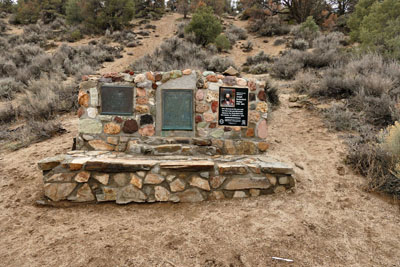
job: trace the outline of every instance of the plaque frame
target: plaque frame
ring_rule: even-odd
[[[163,89],[161,93],[162,101],[162,106],[161,111],[162,109],[161,130],[164,131],[193,131],[194,129],[194,124],[193,126],[194,118],[194,94],[192,89]],[[166,112],[165,108],[166,108],[165,101],[167,94],[172,92],[179,94],[188,94],[190,100],[188,104],[189,104],[188,111],[190,110],[190,114],[191,115],[184,119],[188,120],[187,121],[186,126],[176,126],[176,127],[168,125],[168,123],[165,116]]]
[[[128,85],[124,85],[104,84],[100,86],[100,94],[101,98],[100,100],[101,106],[100,115],[106,115],[127,116],[132,116],[134,113],[134,87]],[[104,91],[108,90],[112,90],[114,89],[125,90],[127,94],[125,95],[128,100],[125,104],[127,108],[126,109],[122,108],[120,110],[114,111],[107,110],[107,108],[110,105],[105,105],[104,102],[105,97],[107,97],[107,92]],[[104,110],[105,106],[106,110]]]

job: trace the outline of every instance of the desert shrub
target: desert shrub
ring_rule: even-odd
[[[206,48],[210,53],[215,54],[219,51],[218,50],[215,44],[208,44]]]
[[[14,121],[16,117],[15,110],[12,105],[11,103],[7,103],[0,106],[0,125]]]
[[[278,86],[273,82],[270,80],[266,80],[266,85],[264,89],[266,93],[268,102],[272,104],[273,107],[276,107],[280,105],[279,92]]]
[[[9,99],[9,100],[13,99],[16,93],[21,92],[23,88],[23,84],[19,82],[15,81],[15,79],[10,77],[6,78],[4,78],[0,79],[0,99]]]
[[[12,150],[16,150],[27,146],[33,143],[45,140],[50,138],[54,136],[65,132],[60,123],[56,121],[41,121],[29,120],[27,123],[13,130],[5,129],[0,129],[0,139],[11,141],[12,143],[4,146],[4,147]]]
[[[236,43],[237,40],[246,40],[248,36],[247,37],[247,32],[245,29],[238,27],[234,25],[230,25],[226,31],[225,32],[225,33],[232,45]]]
[[[302,52],[297,50],[290,50],[290,51],[281,57],[276,60],[273,64],[271,69],[271,73],[274,77],[282,79],[292,79],[297,73],[300,70],[304,67],[304,56]]]
[[[74,100],[76,96],[76,90],[74,85],[65,85],[59,81],[46,79],[40,79],[42,80],[32,81],[21,98],[21,105],[19,106],[18,113],[25,118],[30,118],[38,120],[44,120],[52,119],[57,113],[64,112],[70,112],[76,108],[76,104]]]
[[[241,45],[241,49],[243,49],[243,52],[249,52],[253,50],[253,46],[254,46],[252,41],[247,41]]]
[[[215,38],[222,32],[222,27],[220,22],[217,17],[214,16],[212,8],[206,6],[199,7],[193,15],[192,19],[188,25],[185,29],[186,34],[191,32],[195,34],[196,38],[196,43],[202,45],[206,45],[210,43],[214,42]]]
[[[307,50],[309,47],[309,42],[304,39],[295,39],[292,43],[292,47],[293,49],[297,49],[303,51]]]
[[[330,108],[324,111],[325,123],[325,125],[329,127],[327,128],[333,129],[337,131],[347,131],[356,130],[359,126],[359,122],[357,119],[357,115],[353,112],[351,111],[343,105],[341,105],[335,104]]]
[[[341,44],[344,40],[345,39],[345,35],[343,33],[339,32],[331,32],[328,34],[319,36],[313,40],[313,47],[317,49],[324,50],[331,50],[336,49],[341,46]]]
[[[182,38],[186,37],[185,36],[185,29],[188,24],[187,22],[181,22],[177,25],[177,29],[176,33],[177,37]]]
[[[256,54],[257,55],[247,57],[245,65],[248,66],[249,66],[261,63],[268,62],[272,62],[272,58],[268,55],[263,52],[265,51],[261,51]]]
[[[235,67],[234,61],[231,58],[227,57],[223,57],[216,55],[212,57],[210,58],[212,59],[207,59],[205,63],[206,64],[205,67],[208,71],[209,70],[217,72],[221,72],[221,73],[228,69],[230,66]]]
[[[297,93],[301,93],[301,94],[305,93],[310,94],[314,94],[315,91],[319,84],[319,80],[314,72],[310,70],[305,70],[307,71],[302,71],[298,72],[295,77],[295,82],[293,83],[293,87]]]
[[[368,128],[361,131],[360,135],[352,138],[349,142],[349,151],[345,161],[362,175],[366,176],[368,179],[368,189],[372,191],[378,191],[392,195],[398,199],[400,199],[400,180],[398,177],[398,158],[391,149],[388,149],[387,144],[390,144],[390,140],[386,145],[386,136],[379,135],[374,131]],[[393,130],[397,132],[397,128]]]
[[[247,72],[251,73],[252,74],[261,74],[268,73],[268,72],[270,68],[270,63],[266,62],[262,63],[259,63],[255,65],[252,65],[248,68]]]
[[[82,35],[79,29],[75,29],[77,30],[74,30],[68,33],[66,40],[70,42],[75,42],[81,39],[82,37]]]
[[[268,17],[268,19],[257,19],[253,21],[249,24],[249,28],[248,28],[250,32],[256,33],[261,36],[269,36],[267,37],[285,35],[289,33],[290,32],[290,28],[289,27],[286,23],[282,22],[280,18],[276,17]]]
[[[286,40],[282,39],[279,38],[275,40],[273,44],[275,46],[279,46],[285,43],[285,41]]]
[[[226,51],[230,49],[231,48],[231,44],[227,37],[223,34],[220,34],[215,40],[216,48],[217,46],[218,51]]]

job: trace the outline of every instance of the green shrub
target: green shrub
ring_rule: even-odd
[[[362,19],[359,29],[359,37],[363,50],[370,50],[384,55],[390,58],[394,58],[400,60],[400,38],[399,34],[400,24],[400,2],[397,0],[386,0],[382,2],[377,2],[372,5],[370,9],[370,13]]]
[[[82,37],[82,35],[79,29],[77,29],[75,30],[70,32],[68,36],[67,35],[67,40],[70,42],[75,42],[81,39]]]
[[[222,27],[220,22],[217,17],[214,16],[212,8],[207,6],[199,7],[193,15],[192,19],[188,25],[185,30],[186,33],[194,33],[196,38],[196,43],[202,45],[206,45],[210,43],[214,42],[215,38],[222,32]]]
[[[220,34],[215,40],[216,48],[217,46],[218,51],[226,51],[230,49],[231,48],[231,44],[226,35],[222,34]]]
[[[365,17],[366,17],[370,14],[372,5],[378,1],[376,0],[359,0],[355,8],[355,10],[348,19],[347,24],[350,29],[351,30],[350,35],[354,42],[355,41],[359,41],[360,35],[360,28],[363,21]]]

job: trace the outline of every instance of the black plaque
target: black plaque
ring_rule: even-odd
[[[242,126],[244,127],[248,125],[248,88],[240,88],[220,87],[219,96],[219,125],[230,126]]]
[[[133,87],[127,86],[111,86],[105,85],[101,87],[101,115],[133,115]]]
[[[190,131],[193,130],[193,90],[173,89],[164,89],[162,92],[162,130],[186,130]]]

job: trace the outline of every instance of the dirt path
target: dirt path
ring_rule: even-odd
[[[197,204],[165,204],[117,206],[113,204],[89,205],[61,208],[37,207],[34,203],[41,196],[42,180],[36,165],[37,159],[68,151],[72,144],[72,138],[76,133],[76,118],[64,117],[65,126],[70,133],[5,155],[0,155],[0,230],[2,238],[0,253],[3,266],[291,266],[270,259],[274,256],[294,259],[294,266],[400,266],[400,228],[399,207],[379,197],[363,191],[364,179],[347,171],[344,177],[338,174],[337,167],[341,165],[345,147],[335,134],[327,132],[319,118],[301,109],[288,109],[288,94],[281,94],[282,106],[271,116],[269,124],[269,140],[272,144],[268,155],[279,160],[296,163],[305,169],[296,168],[297,187],[294,193],[239,200],[208,202]]]

